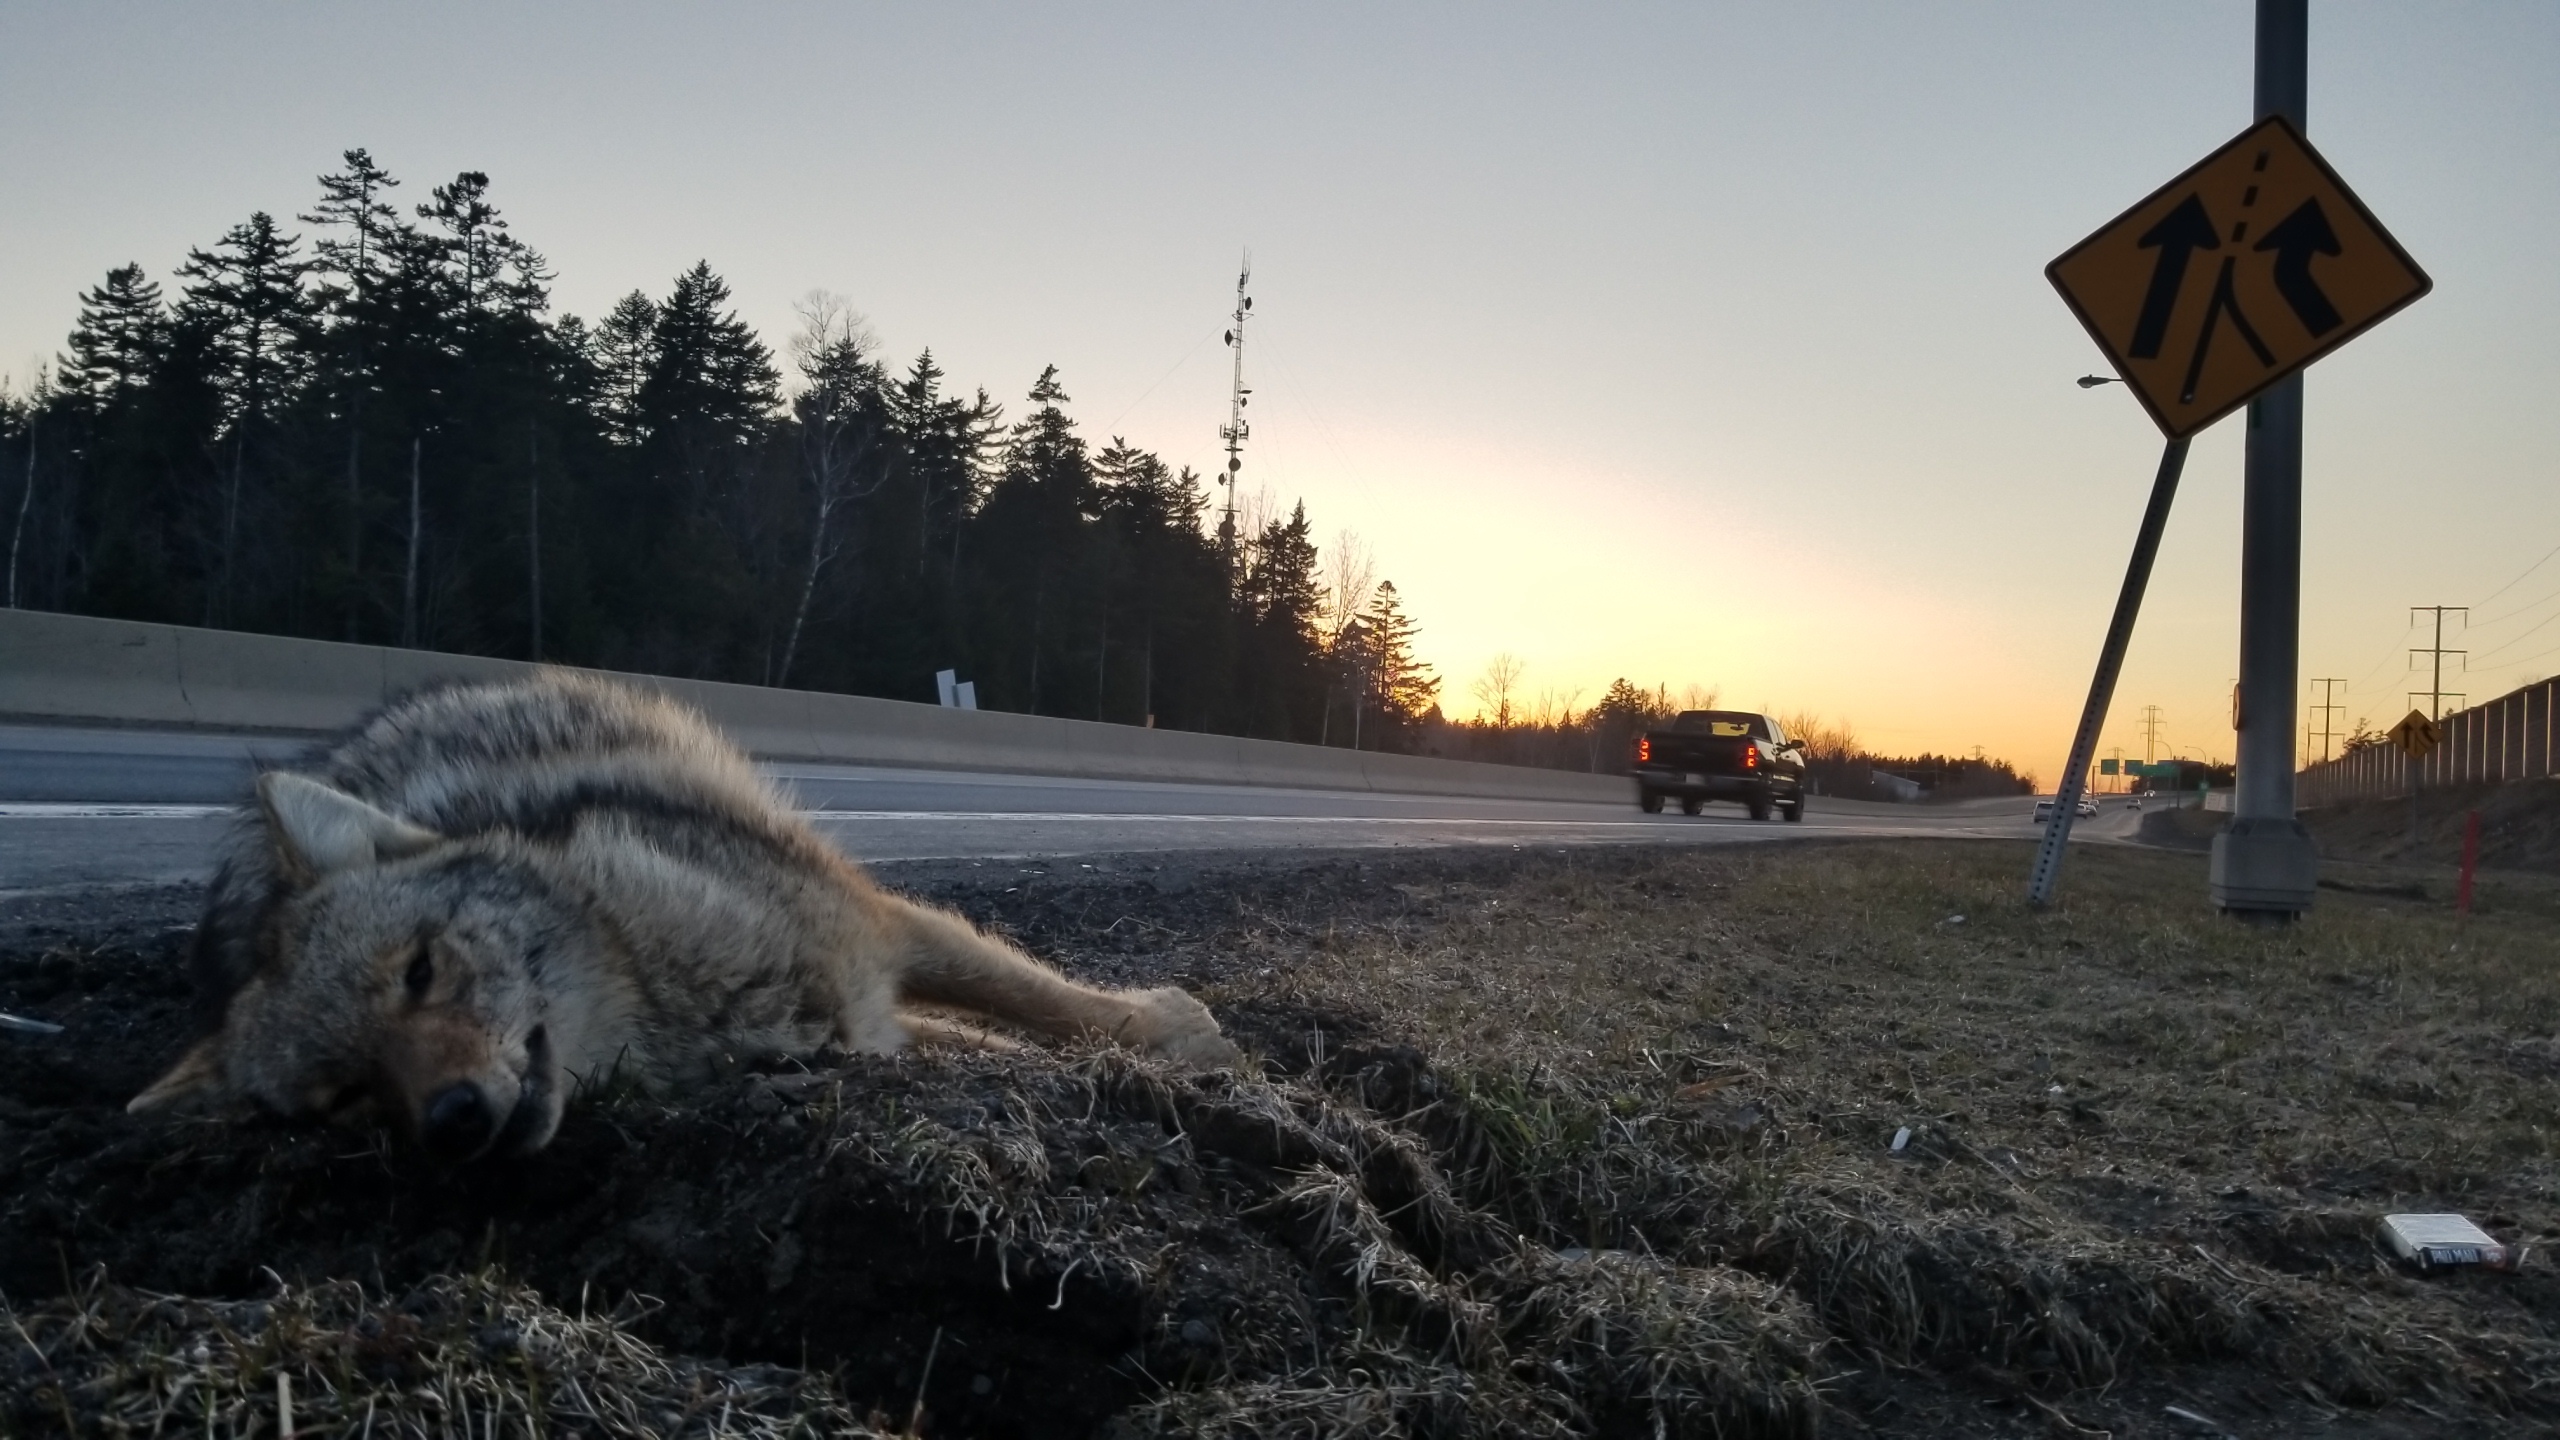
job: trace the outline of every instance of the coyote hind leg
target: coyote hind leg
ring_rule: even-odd
[[[1212,1067],[1234,1065],[1240,1057],[1203,1004],[1176,988],[1113,992],[1077,983],[948,913],[884,896],[903,932],[902,1000],[958,1009],[1051,1036],[1107,1038],[1188,1064]]]

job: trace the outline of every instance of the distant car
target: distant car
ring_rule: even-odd
[[[2058,801],[2054,798],[2042,798],[2037,801],[2034,812],[2034,822],[2040,825],[2050,823],[2056,812]],[[2075,815],[2082,819],[2095,818],[2099,812],[2098,801],[2093,797],[2082,795],[2075,807]]]

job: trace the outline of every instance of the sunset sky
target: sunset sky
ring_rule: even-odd
[[[1526,689],[1590,703],[1612,679],[1718,686],[1727,702],[1845,718],[1879,751],[1987,749],[2054,777],[2161,444],[2129,395],[2070,383],[2104,363],[2042,277],[2044,263],[2250,121],[2249,3],[1550,6],[100,5],[0,0],[0,367],[20,389],[63,343],[81,289],[130,259],[158,278],[256,208],[291,216],[346,147],[367,146],[416,199],[460,169],[484,169],[514,229],[552,258],[558,307],[589,316],[706,258],[777,347],[810,289],[846,295],[900,364],[929,344],[955,381],[1019,404],[1043,364],[1056,363],[1083,426],[1210,471],[1228,382],[1223,330],[1241,250],[1254,254],[1250,490],[1365,538],[1406,599],[1454,713],[1497,651],[1526,661]],[[2560,668],[2560,556],[2560,464],[2560,5],[2320,4],[2312,5],[2310,137],[2436,280],[2435,293],[2310,372],[2303,675],[2346,678],[2341,724],[2405,711],[2409,605],[2475,605],[2463,690],[2478,701]],[[2228,759],[2238,593],[2240,434],[2230,422],[2199,439],[2102,748],[2141,754],[2140,707],[2163,709],[2165,749]]]

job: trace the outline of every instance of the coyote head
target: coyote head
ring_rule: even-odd
[[[434,1156],[455,1164],[492,1152],[531,1153],[552,1139],[567,1097],[562,1042],[584,1028],[592,1006],[564,1006],[545,983],[546,975],[598,973],[580,960],[599,940],[575,903],[560,895],[503,839],[449,840],[304,776],[280,772],[261,776],[258,793],[285,898],[258,939],[258,966],[228,1002],[219,1026],[128,1107],[138,1113],[186,1098],[249,1099],[281,1114],[360,1124],[387,1118],[408,1131]]]

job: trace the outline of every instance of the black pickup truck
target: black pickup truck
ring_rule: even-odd
[[[1684,814],[1697,815],[1706,800],[1730,800],[1745,804],[1754,820],[1767,820],[1776,809],[1791,823],[1803,819],[1806,760],[1802,743],[1789,738],[1774,718],[1757,713],[1716,710],[1681,711],[1667,727],[1649,730],[1636,740],[1632,771],[1640,807],[1647,813],[1660,813],[1667,799],[1677,799]]]

